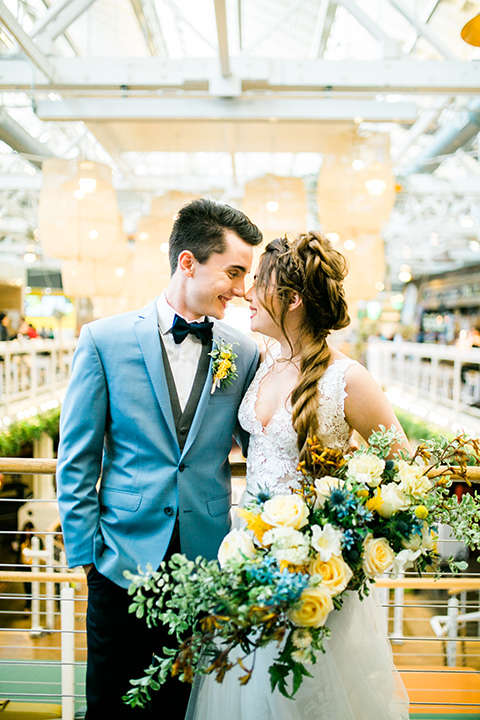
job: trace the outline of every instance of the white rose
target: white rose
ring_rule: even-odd
[[[343,533],[333,527],[334,526],[327,522],[323,528],[317,525],[312,526],[312,536],[311,545],[319,554],[322,561],[327,562],[329,561],[332,555],[341,555],[341,544],[343,537]]]
[[[433,549],[435,545],[436,535],[425,521],[422,526],[422,533],[413,533],[409,538],[402,541],[403,546],[407,549],[415,551],[420,549],[422,552]]]
[[[385,518],[390,518],[393,513],[403,510],[409,507],[410,503],[409,499],[402,491],[397,483],[391,482],[381,487],[381,498],[382,502],[377,511],[379,515]]]
[[[400,489],[407,494],[419,498],[425,497],[432,488],[432,483],[424,473],[425,469],[415,465],[410,465],[404,460],[396,460],[397,474],[397,479]]]
[[[342,479],[331,476],[325,476],[321,478],[317,478],[314,482],[316,496],[316,500],[314,506],[315,510],[324,507],[325,499],[331,494],[332,490],[337,489],[343,486],[344,482]]]
[[[295,494],[288,494],[286,495],[278,495],[265,502],[263,511],[260,516],[264,522],[274,527],[283,526],[291,527],[298,529],[306,525],[308,521],[309,509],[301,497]]]
[[[223,569],[228,560],[235,559],[241,560],[243,557],[252,558],[256,555],[256,551],[250,535],[246,531],[242,530],[234,529],[226,535],[222,542],[218,551],[217,557],[220,565]]]
[[[382,474],[385,468],[385,461],[373,454],[361,454],[351,458],[348,462],[348,476],[357,481],[372,487],[378,486],[382,480]]]
[[[270,552],[276,559],[279,563],[283,561],[296,565],[302,565],[308,563],[310,546],[308,538],[299,531],[289,527],[276,527],[266,532],[263,537],[263,546],[270,546]]]
[[[307,506],[300,496],[292,494],[286,495],[277,495],[269,500],[265,503],[261,517],[263,521],[274,527],[286,526],[295,528],[297,530],[307,524],[310,512]]]

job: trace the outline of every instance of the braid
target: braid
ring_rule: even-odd
[[[291,398],[292,406],[292,423],[297,436],[297,445],[300,453],[299,460],[305,462],[308,471],[307,438],[314,438],[318,431],[318,419],[319,397],[318,384],[329,363],[331,353],[326,342],[326,338],[320,336],[309,341],[302,345],[302,349],[300,361],[300,374],[298,383],[293,390]]]
[[[303,276],[303,289],[301,293],[305,311],[305,330],[301,345],[299,380],[292,393],[292,421],[297,437],[300,460],[305,462],[308,471],[307,440],[317,434],[319,425],[318,414],[320,399],[318,384],[330,361],[331,353],[326,340],[331,330],[345,328],[350,322],[347,310],[343,285],[343,281],[347,273],[346,261],[343,256],[332,248],[329,242],[319,234],[313,232],[299,235],[291,250],[293,263],[298,267],[299,274]]]
[[[262,257],[257,273],[256,288],[263,294],[262,303],[281,329],[283,334],[294,348],[286,332],[286,318],[293,292],[301,297],[304,314],[300,339],[300,372],[299,379],[292,392],[292,421],[297,437],[297,443],[301,460],[305,461],[308,470],[307,440],[314,437],[318,430],[318,419],[319,399],[318,383],[329,363],[331,355],[326,339],[331,331],[346,327],[350,321],[348,314],[343,285],[347,270],[345,258],[319,233],[309,232],[299,236],[290,243],[286,237],[277,239],[268,244]],[[272,300],[273,296],[280,301],[280,313],[274,311]]]

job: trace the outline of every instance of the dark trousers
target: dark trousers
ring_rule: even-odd
[[[86,720],[159,720],[168,709],[169,720],[184,720],[191,686],[171,677],[158,692],[152,693],[153,699],[147,709],[132,708],[124,703],[121,698],[131,686],[129,680],[145,676],[145,670],[151,663],[153,653],[162,654],[162,646],[175,647],[175,638],[168,634],[164,626],[149,629],[145,620],[127,612],[132,599],[124,589],[102,576],[94,566],[88,574],[87,643],[88,648],[86,689],[87,703]],[[177,538],[170,545],[167,556],[180,551]]]

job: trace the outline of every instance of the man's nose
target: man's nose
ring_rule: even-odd
[[[244,297],[245,295],[245,282],[244,278],[239,278],[235,283],[232,289],[233,294],[238,297]]]

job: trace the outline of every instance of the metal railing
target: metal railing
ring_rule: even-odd
[[[69,379],[70,371],[76,340],[65,341],[42,339],[16,340],[0,342],[0,420],[7,418],[14,422],[17,413],[28,409],[39,411],[41,405],[56,397],[59,391],[65,389]]]
[[[426,417],[440,425],[453,425],[470,426],[476,433],[480,433],[480,348],[463,349],[453,346],[391,341],[368,342],[366,356],[368,369],[380,385],[384,388],[391,399],[401,405],[403,398],[408,409],[415,414]],[[389,395],[392,390],[397,390],[397,394]]]
[[[86,655],[85,616],[87,594],[84,573],[68,570],[58,542],[60,536],[58,527],[26,530],[19,539],[17,530],[0,530],[0,537],[7,543],[24,541],[23,557],[9,562],[2,558],[0,569],[0,697],[39,703],[57,703],[63,720],[71,720],[82,715]],[[436,581],[432,576],[419,577],[380,578],[376,584],[387,616],[395,662],[409,692],[412,718],[425,712],[430,717],[444,717],[444,713],[462,713],[462,717],[478,717],[480,712],[480,662],[479,611],[480,573],[476,571],[454,577],[448,574]],[[0,472],[7,474],[54,474],[56,460],[0,458]],[[234,483],[245,475],[245,463],[234,463],[232,467]],[[470,480],[480,483],[480,467],[468,469]],[[31,605],[26,609],[20,607],[26,600]],[[27,570],[25,560],[32,562]]]

